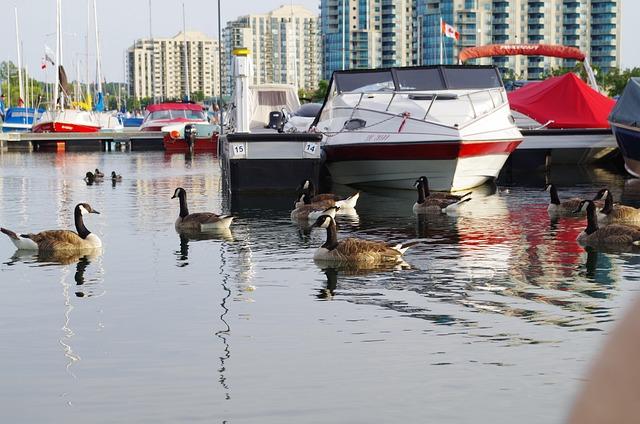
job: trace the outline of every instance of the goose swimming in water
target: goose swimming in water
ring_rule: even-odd
[[[550,192],[550,202],[547,209],[549,215],[554,217],[565,216],[584,216],[585,212],[581,211],[578,207],[581,203],[582,199],[574,198],[561,202],[559,198],[557,188],[552,184],[547,184],[545,191]]]
[[[45,231],[33,234],[18,234],[10,230],[4,228],[0,228],[1,232],[7,235],[14,244],[18,250],[32,250],[40,252],[48,252],[78,250],[93,249],[102,247],[102,243],[99,237],[88,230],[85,226],[83,220],[83,215],[91,213],[100,214],[87,203],[79,203],[74,210],[74,219],[77,233],[69,230],[53,230]]]
[[[97,168],[94,170],[94,174],[97,180],[98,179],[104,178],[105,175]]]
[[[423,184],[424,193],[426,198],[444,199],[456,201],[459,201],[469,196],[472,192],[470,191],[461,195],[457,195],[449,193],[441,192],[431,192],[429,189],[429,185],[428,180],[426,176],[422,176],[415,182],[421,181]]]
[[[115,171],[112,171],[111,176],[112,183],[113,182],[118,182],[122,181],[122,176],[118,174],[117,175]]]
[[[582,200],[575,212],[582,212],[587,214],[587,228],[578,235],[577,240],[579,243],[593,246],[630,245],[640,245],[640,228],[621,224],[613,224],[602,227],[598,226],[596,214],[596,208],[592,200]]]
[[[622,224],[635,225],[640,224],[640,210],[630,206],[615,204],[612,193],[607,189],[603,189],[605,193],[604,194],[605,202],[603,208],[597,212],[598,223],[603,225],[616,224]]]
[[[431,196],[427,197],[425,189],[427,183],[421,178],[415,181],[415,186],[418,193],[418,198],[416,202],[413,206],[413,212],[417,214],[438,214],[457,211],[460,205],[472,199],[466,194],[458,198],[451,199],[445,198],[438,198]]]
[[[399,244],[392,246],[380,241],[374,241],[355,238],[348,238],[341,240],[337,240],[337,228],[334,219],[328,215],[321,215],[312,226],[314,227],[325,228],[327,236],[325,243],[314,253],[314,260],[319,261],[325,261],[339,263],[355,263],[363,265],[372,265],[393,264],[403,262],[402,257],[404,253],[410,246],[407,244]]]
[[[190,214],[188,209],[186,197],[186,191],[180,187],[175,190],[172,200],[177,197],[179,199],[180,209],[179,217],[176,219],[175,226],[176,230],[192,230],[203,231],[229,228],[234,217],[227,215],[219,215],[210,212],[192,213]]]
[[[343,198],[335,194],[331,193],[316,194],[316,188],[312,181],[307,179],[300,185],[301,191],[299,199],[295,204],[295,208],[304,204],[314,204],[316,203],[321,204],[326,207],[333,206],[337,206],[342,209],[354,209],[361,193],[357,192],[347,198]]]

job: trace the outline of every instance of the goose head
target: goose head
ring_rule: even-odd
[[[327,215],[320,215],[316,220],[312,227],[327,228],[332,224],[333,219],[331,216]]]
[[[186,192],[183,188],[179,187],[177,188],[176,188],[172,197],[171,198],[171,199],[178,198],[182,198],[186,197]]]
[[[551,192],[554,187],[554,185],[552,184],[547,184],[545,187],[544,191]]]
[[[79,203],[76,207],[77,211],[78,209],[82,215],[86,215],[92,213],[96,214],[100,214],[100,212],[94,209],[87,203]]]
[[[574,213],[579,213],[587,211],[587,212],[591,209],[595,208],[594,204],[592,200],[582,200],[578,206],[573,212]]]
[[[112,179],[116,179],[118,176],[115,171],[112,171],[111,174]]]
[[[609,196],[609,190],[606,188],[599,190],[596,194],[593,199],[594,201],[599,200],[600,200]]]

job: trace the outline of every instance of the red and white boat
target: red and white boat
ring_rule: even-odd
[[[323,148],[326,154],[327,166],[334,182],[342,184],[358,184],[393,188],[412,189],[416,178],[424,175],[428,177],[432,189],[446,191],[463,190],[478,186],[497,176],[509,155],[523,139],[514,123],[500,75],[494,66],[435,66],[343,71],[334,72],[325,102],[313,125],[316,131],[324,133]]]
[[[218,125],[210,124],[201,106],[193,103],[162,103],[148,106],[144,119],[140,127],[140,131],[160,131],[164,132],[163,142],[165,150],[169,152],[187,152],[189,147],[185,138],[185,126],[189,125],[196,130],[196,135],[194,147],[194,152],[217,152],[217,145],[219,129]]]
[[[90,111],[70,109],[64,110],[45,111],[39,118],[33,126],[32,131],[35,133],[67,133],[71,132],[76,133],[78,132],[85,133],[97,132],[101,130],[101,125],[94,113]]]

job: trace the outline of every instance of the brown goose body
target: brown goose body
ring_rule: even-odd
[[[327,238],[325,242],[321,247],[317,249],[314,255],[314,260],[323,262],[346,263],[356,263],[362,265],[371,265],[403,263],[402,255],[409,248],[400,244],[395,246],[391,246],[384,242],[360,239],[356,238],[348,238],[341,240],[337,240],[337,228],[334,219],[327,215],[321,215],[312,226],[316,227],[325,228],[327,232]]]
[[[311,180],[305,180],[298,189],[300,189],[299,198],[295,205],[297,207],[303,204],[318,204],[318,207],[322,207],[327,208],[333,206],[337,206],[342,209],[351,209],[355,208],[359,195],[359,191],[346,198],[340,196],[332,193],[327,193],[317,194],[315,186]]]
[[[69,230],[48,230],[37,233],[19,234],[4,228],[0,228],[1,232],[7,235],[14,244],[20,250],[36,250],[40,252],[75,251],[82,251],[90,249],[102,248],[102,243],[99,237],[91,232],[85,227],[83,219],[83,214],[93,213],[100,214],[87,203],[79,203],[74,210],[74,219],[77,232]]]
[[[592,200],[583,200],[580,205],[579,208],[586,212],[587,218],[587,226],[585,230],[578,235],[577,240],[582,244],[597,246],[636,245],[640,244],[640,228],[632,226],[620,224],[613,224],[601,227],[598,226],[596,214],[596,208]]]
[[[176,230],[203,231],[224,229],[228,229],[234,217],[226,215],[219,215],[209,212],[189,213],[186,197],[186,191],[180,187],[175,190],[172,199],[178,197],[180,202],[180,212],[178,217],[175,222],[175,226]]]
[[[434,192],[430,191],[429,186],[428,179],[426,176],[422,176],[415,182],[417,183],[419,181],[423,183],[424,190],[426,198],[437,199],[442,199],[449,200],[454,202],[459,201],[465,198],[471,194],[471,192],[468,192],[461,195],[457,195],[449,193],[443,192]]]

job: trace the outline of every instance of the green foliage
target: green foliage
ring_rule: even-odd
[[[1,82],[0,89],[5,96],[5,103],[7,107],[13,106],[17,106],[19,97],[19,84],[18,69],[11,61],[0,63],[0,80]],[[29,90],[32,103],[41,104],[46,100],[46,94],[45,84],[27,76],[24,80],[25,90]],[[9,69],[9,84],[7,81],[7,66]],[[9,104],[9,99],[11,100],[11,104]],[[10,84],[10,91],[8,88]]]
[[[640,77],[640,68],[627,69],[622,71],[618,68],[611,68],[608,72],[604,72],[595,65],[593,69],[597,83],[605,93],[611,97],[621,94],[624,88],[631,77]],[[553,69],[544,77],[560,76],[569,72],[573,72],[579,75],[583,80],[587,81],[587,75],[582,61],[572,68],[561,68]]]
[[[191,100],[197,102],[203,102],[205,97],[203,91],[197,91],[191,94]]]

